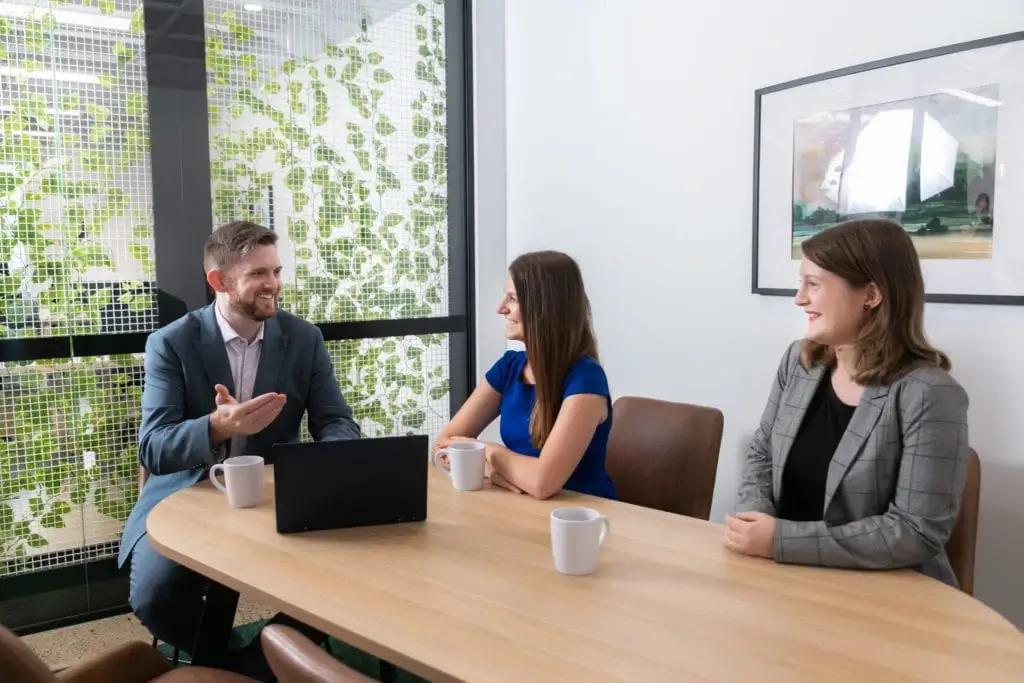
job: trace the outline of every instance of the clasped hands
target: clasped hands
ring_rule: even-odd
[[[269,392],[240,403],[230,393],[224,385],[218,384],[214,387],[216,392],[215,400],[216,410],[210,415],[210,426],[219,442],[240,435],[251,435],[260,432],[272,423],[280,413],[286,402],[286,394]]]
[[[742,512],[734,515],[727,515],[724,543],[727,549],[740,554],[757,557],[772,558],[773,554],[776,519],[772,516],[761,512]]]
[[[473,438],[458,436],[447,437],[434,443],[433,448],[434,453],[456,442],[478,442],[484,444],[486,461],[485,470],[485,477],[494,485],[508,490],[518,494],[524,494],[522,490],[504,478],[494,468],[492,461],[495,453],[503,447],[494,443],[481,441]],[[439,459],[446,469],[450,468],[446,455],[441,455]]]

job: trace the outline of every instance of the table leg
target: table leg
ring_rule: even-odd
[[[195,644],[192,651],[192,664],[199,666],[211,666],[216,667],[226,654],[233,627],[239,597],[239,593],[215,582],[211,582],[205,601]]]

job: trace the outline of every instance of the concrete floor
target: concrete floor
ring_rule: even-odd
[[[54,671],[74,664],[85,658],[110,649],[122,643],[137,640],[152,643],[152,637],[132,613],[25,636],[23,640]],[[269,618],[275,614],[274,610],[248,599],[243,595],[240,599],[235,621],[236,626]]]

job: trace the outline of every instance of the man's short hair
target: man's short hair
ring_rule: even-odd
[[[265,227],[249,221],[234,221],[218,227],[206,238],[204,246],[204,265],[206,271],[215,270],[219,271],[229,268],[237,263],[249,252],[261,246],[275,245],[277,241],[277,234]]]

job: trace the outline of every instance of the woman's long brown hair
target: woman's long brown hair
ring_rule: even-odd
[[[576,262],[566,254],[555,251],[537,251],[521,255],[512,262],[509,269],[518,300],[528,361],[536,383],[536,402],[530,419],[530,433],[534,447],[542,448],[553,427],[562,403],[563,384],[569,368],[584,355],[598,360],[596,340],[592,327],[591,308],[585,291],[581,272]]]
[[[861,288],[873,283],[881,294],[880,304],[869,311],[857,339],[858,361],[852,379],[862,385],[875,383],[887,385],[919,364],[933,365],[948,371],[951,365],[949,358],[929,343],[924,332],[925,287],[919,260],[914,244],[904,228],[891,221],[879,219],[849,220],[810,237],[801,244],[803,255],[817,266],[842,278],[850,287]],[[835,349],[805,339],[802,350],[802,360],[806,368],[820,363],[832,368],[836,364]]]

